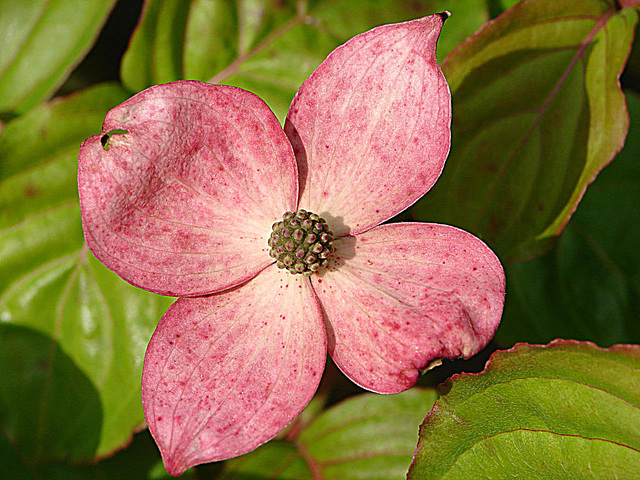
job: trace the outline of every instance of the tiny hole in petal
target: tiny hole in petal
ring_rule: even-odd
[[[103,148],[108,151],[109,147],[109,142],[112,135],[117,134],[126,134],[129,132],[128,131],[121,129],[114,129],[107,133],[102,136],[100,140]]]

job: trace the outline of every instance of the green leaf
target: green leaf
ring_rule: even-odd
[[[495,353],[483,374],[456,376],[440,388],[441,396],[421,427],[416,455],[408,476],[408,480],[451,479],[469,479],[540,478],[551,479],[636,478],[640,466],[640,346],[618,346],[605,351],[587,343],[556,341],[545,348],[520,345],[509,351]]]
[[[436,400],[436,391],[414,388],[400,394],[388,396],[365,394],[350,398],[324,412],[307,426],[294,425],[285,440],[273,441],[251,453],[228,462],[221,478],[227,480],[250,480],[261,478],[300,480],[319,478],[344,480],[362,478],[387,480],[404,479],[415,448],[417,427]]]
[[[148,0],[140,23],[123,60],[121,74],[124,84],[134,92],[152,85],[182,79],[192,79],[232,85],[247,89],[261,96],[282,120],[285,116],[290,102],[299,86],[333,49],[353,36],[381,24],[407,20],[446,9],[453,9],[453,16],[444,29],[440,52],[450,49],[480,26],[488,17],[485,0],[464,0],[453,6],[447,0],[440,0],[424,4],[408,0],[284,0]]]
[[[0,325],[0,362],[2,366],[0,396],[2,400],[2,424],[16,446],[30,445],[32,449],[28,454],[36,459],[67,457],[72,460],[91,458],[98,445],[102,423],[102,407],[97,390],[88,378],[50,336],[30,328],[4,323]],[[85,432],[80,442],[72,433],[77,431]],[[67,409],[66,415],[59,415],[56,409]],[[75,417],[73,423],[69,417],[70,412]],[[48,436],[52,432],[58,432],[55,436]]]
[[[518,3],[523,0],[489,0],[495,2],[499,4],[502,10],[502,11],[507,10],[507,9],[512,7]]]
[[[0,365],[0,425],[26,464],[34,464],[58,460],[86,460],[106,455],[126,443],[143,422],[140,394],[141,366],[146,343],[169,300],[130,287],[101,265],[84,247],[76,185],[78,147],[84,138],[99,131],[105,111],[124,100],[126,94],[120,87],[108,84],[95,87],[78,95],[44,104],[6,124],[0,140],[0,279]]]
[[[22,465],[14,448],[4,434],[0,430],[0,472],[4,473],[12,480],[31,480],[32,478],[27,469]]]
[[[543,253],[565,225],[588,184],[622,147],[628,127],[628,115],[618,79],[628,56],[638,15],[635,9],[617,10],[614,0],[534,0],[518,4],[481,30],[447,57],[442,65],[453,95],[452,151],[442,176],[434,188],[412,211],[417,219],[453,224],[477,234],[489,243],[503,260],[528,259]]]
[[[619,343],[640,343],[640,241],[640,225],[637,220],[638,208],[640,204],[640,165],[637,161],[640,155],[640,95],[627,91],[627,98],[631,115],[631,123],[627,144],[613,162],[600,173],[597,179],[588,189],[576,212],[552,251],[540,258],[528,263],[513,263],[507,267],[507,296],[504,316],[497,334],[500,345],[509,346],[519,341],[534,343],[546,343],[555,338],[570,338],[593,341],[603,346]]]
[[[116,0],[87,0],[80,2],[72,0],[32,0],[26,1],[0,0],[0,93],[0,115],[21,114],[53,94],[88,51],[96,39]]]
[[[26,468],[20,464],[15,453],[12,454],[11,449],[3,435],[0,434],[0,471],[4,474],[3,479],[20,480],[152,480],[168,480],[172,477],[164,469],[158,449],[148,431],[144,430],[134,436],[131,444],[113,456],[91,465],[71,465],[64,463],[47,464],[34,467]],[[206,477],[196,477],[196,470],[189,470],[181,478],[187,480]]]

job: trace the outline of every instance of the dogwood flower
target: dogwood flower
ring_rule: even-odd
[[[150,87],[107,113],[102,134],[88,138],[80,149],[78,178],[83,226],[87,245],[98,259],[128,282],[146,290],[179,298],[161,319],[149,343],[143,368],[142,397],[146,421],[159,447],[168,472],[176,476],[193,465],[240,456],[272,438],[302,411],[314,394],[323,372],[327,350],[343,373],[364,389],[387,394],[404,391],[415,383],[421,369],[437,358],[471,357],[486,345],[497,329],[504,301],[504,275],[499,260],[483,242],[466,232],[450,226],[421,223],[380,224],[407,208],[429,190],[441,173],[450,148],[450,92],[435,58],[436,43],[445,14],[372,29],[335,50],[302,85],[291,105],[284,129],[264,102],[252,93],[233,87],[186,80]]]

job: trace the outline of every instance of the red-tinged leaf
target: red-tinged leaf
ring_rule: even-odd
[[[148,348],[143,371],[143,404],[148,425],[161,451],[167,472],[178,475],[191,466],[241,455],[266,442],[298,415],[311,399],[322,375],[326,354],[326,342],[321,310],[306,276],[293,276],[272,266],[241,287],[207,297],[179,299],[164,316],[152,338]]]
[[[336,241],[335,268],[311,280],[324,308],[327,323],[329,352],[340,369],[356,383],[367,389],[382,393],[394,393],[407,389],[415,383],[419,370],[436,358],[470,357],[486,346],[498,326],[504,301],[504,273],[498,259],[484,243],[466,232],[445,225],[417,224],[394,224],[378,227],[360,235],[345,237]]]
[[[278,220],[284,211],[295,209],[297,198],[297,175],[291,147],[278,122],[266,105],[255,95],[233,87],[215,86],[199,82],[184,81],[149,88],[109,112],[103,126],[103,134],[88,138],[81,148],[78,178],[85,238],[93,253],[106,265],[132,284],[154,292],[177,296],[207,294],[237,285],[253,277],[273,260],[266,253],[271,224]]]
[[[484,372],[472,375],[457,375],[438,389],[442,394],[420,428],[420,438],[408,479],[415,480],[466,478],[548,478],[559,479],[606,478],[635,479],[640,468],[640,347],[636,345],[621,345],[602,350],[593,344],[558,340],[546,346],[518,345],[511,350],[494,353]]]
[[[639,13],[633,9],[621,9],[614,0],[531,0],[520,3],[483,28],[450,54],[443,63],[443,70],[451,87],[455,107],[452,128],[452,151],[442,177],[433,190],[414,209],[415,218],[456,225],[483,237],[503,259],[528,259],[543,253],[564,227],[588,185],[598,173],[622,148],[628,129],[628,115],[619,80],[630,50]]]
[[[440,174],[449,150],[450,138],[450,96],[448,87],[436,60],[436,44],[445,14],[398,24],[382,26],[353,38],[330,55],[302,86],[293,101],[284,127],[294,147],[301,179],[300,208],[306,208],[326,218],[336,235],[355,234],[364,231],[392,217],[413,203],[431,188]]]

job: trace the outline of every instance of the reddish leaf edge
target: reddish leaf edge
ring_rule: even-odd
[[[437,387],[439,395],[443,393],[443,386],[448,391],[447,385],[451,384],[459,378],[475,377],[498,370],[495,357],[506,354],[520,353],[526,349],[535,350],[546,350],[561,349],[567,346],[583,347],[592,348],[600,352],[611,352],[629,355],[637,354],[639,362],[640,360],[640,345],[636,344],[616,344],[609,347],[602,347],[591,341],[584,341],[569,339],[556,338],[547,344],[531,344],[524,342],[517,343],[512,347],[508,349],[494,351],[487,361],[483,370],[479,372],[470,372],[456,373]]]
[[[628,135],[630,123],[630,116],[627,101],[620,82],[620,78],[631,54],[635,32],[628,47],[623,64],[623,69],[616,74],[617,82],[617,93],[622,97],[622,109],[621,116],[624,123],[623,128],[624,132],[620,137],[618,143],[613,149],[609,158],[595,169],[590,178],[587,178],[582,189],[563,222],[558,225],[554,232],[554,238],[558,236],[564,229],[572,217],[583,198],[587,189],[596,179],[602,170],[612,162],[623,149]],[[567,70],[558,82],[558,85],[564,81],[570,69],[574,68],[578,60],[584,53],[595,37],[602,29],[606,29],[607,24],[611,18],[618,14],[619,10],[611,9],[606,14],[602,15],[594,27],[589,33],[582,43]]]
[[[617,75],[618,92],[623,99],[623,110],[622,115],[624,123],[624,133],[613,150],[609,159],[595,169],[591,177],[587,178],[571,209],[562,223],[555,228],[552,236],[546,237],[550,242],[542,251],[534,255],[525,255],[517,252],[514,258],[500,259],[507,264],[518,262],[525,262],[533,260],[543,255],[554,248],[556,239],[562,232],[572,217],[585,194],[587,189],[596,179],[602,170],[614,160],[624,147],[629,132],[630,118],[628,103],[620,82],[620,78],[628,62],[634,42],[635,30],[623,63],[624,67]],[[452,57],[457,56],[459,51],[463,51],[479,37],[485,34],[485,31],[493,29],[505,22],[505,18],[539,0],[522,0],[503,12],[497,17],[486,22],[475,32],[464,40],[446,55],[440,64],[442,71],[446,72]],[[616,5],[600,16],[594,27],[589,33],[582,43],[567,71],[574,67],[577,60],[584,52],[598,32],[603,29],[611,18],[626,9],[640,9],[640,0],[616,0]],[[566,76],[566,71],[558,83],[563,82]]]
[[[634,357],[640,363],[640,345],[636,344],[616,344],[609,347],[601,347],[591,341],[582,341],[571,339],[556,338],[547,344],[531,344],[524,342],[518,343],[508,349],[494,351],[487,361],[483,370],[479,372],[458,373],[454,374],[442,383],[436,387],[436,392],[440,396],[426,415],[423,423],[434,413],[439,406],[439,401],[441,397],[451,391],[455,382],[461,380],[468,378],[472,379],[487,373],[498,371],[500,364],[500,355],[516,354],[526,350],[534,351],[539,350],[561,350],[567,347],[584,347],[592,349],[600,353],[618,353],[628,358]],[[408,471],[411,472],[414,467],[418,453],[418,445],[416,445],[416,449]]]
[[[640,6],[640,0],[618,0],[617,3],[619,9],[632,8]]]

